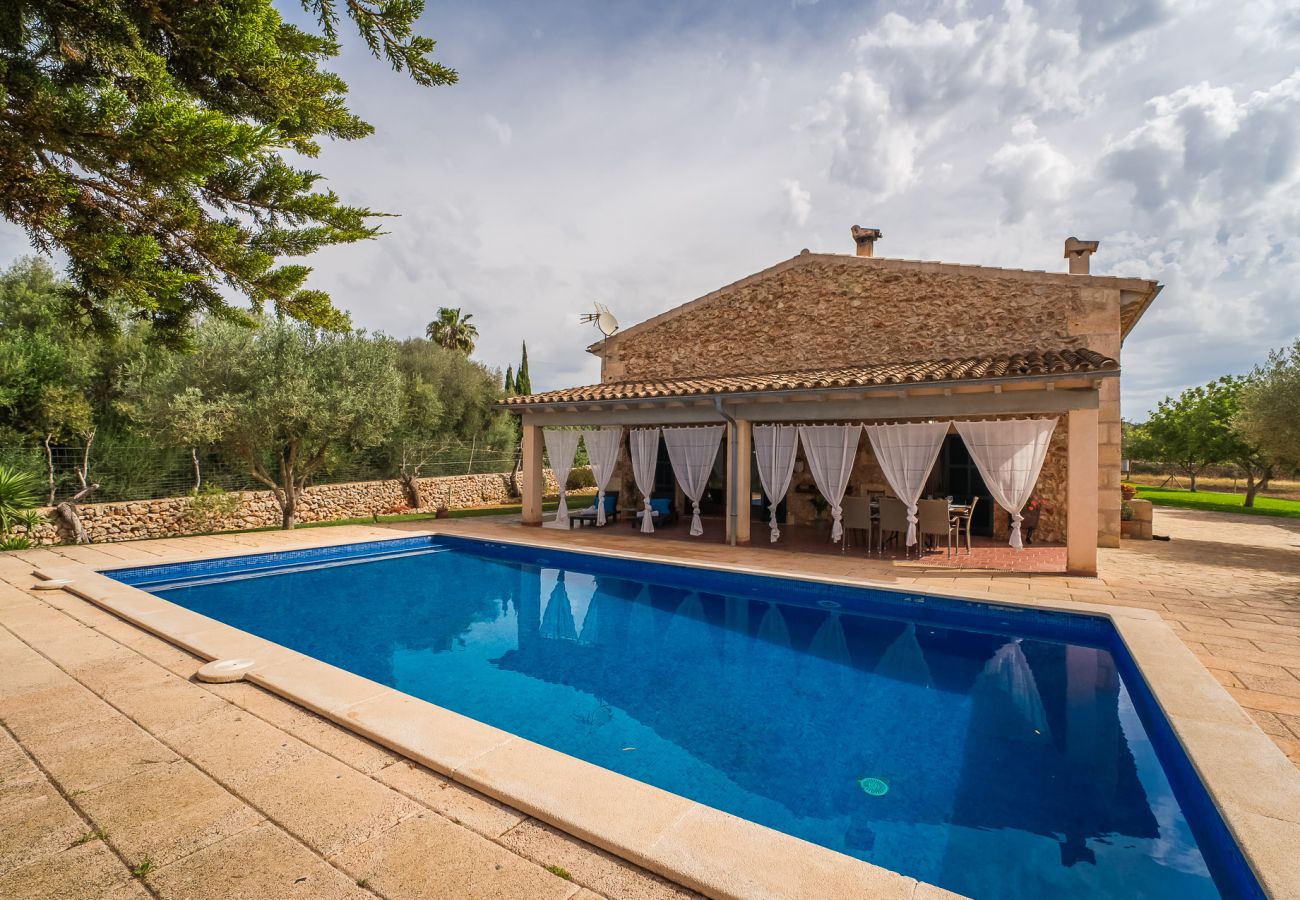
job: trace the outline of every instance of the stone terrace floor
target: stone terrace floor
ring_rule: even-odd
[[[32,567],[65,557],[96,565],[148,560],[197,548],[238,552],[367,539],[422,527],[415,523],[387,528],[360,527],[191,538],[0,554],[0,897],[208,898],[331,897],[689,897],[689,893],[406,761],[250,684],[204,685],[189,680],[201,661],[68,594],[30,591]],[[744,548],[643,538],[629,529],[554,531],[483,519],[437,523],[456,532],[655,553],[1010,597],[1032,595],[1155,608],[1292,760],[1300,766],[1300,521],[1157,509],[1155,529],[1173,542],[1130,542],[1102,553],[1100,579],[935,568],[848,555],[798,554],[763,546]]]

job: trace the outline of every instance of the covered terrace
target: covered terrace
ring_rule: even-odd
[[[700,532],[698,510],[711,477],[721,484],[722,538],[732,544],[782,544],[775,512],[804,499],[797,492],[820,494],[832,517],[831,542],[840,540],[841,511],[848,497],[871,493],[899,499],[908,509],[908,524],[915,526],[920,497],[944,491],[965,500],[935,463],[959,470],[949,458],[965,452],[979,486],[999,509],[989,520],[992,536],[1016,546],[1025,505],[1036,491],[1056,499],[1045,532],[1064,540],[1066,571],[1093,576],[1097,567],[1099,471],[1098,407],[1101,384],[1120,375],[1116,360],[1084,348],[994,356],[749,375],[606,383],[509,398],[503,403],[523,419],[523,523],[543,525],[544,451],[562,484],[582,433],[599,490],[619,490],[623,516],[641,517],[641,530],[651,531],[657,515],[644,522],[650,495],[667,496],[655,462],[667,456],[676,485],[671,495],[678,514],[692,520],[691,535]],[[916,544],[914,529],[909,527],[905,544]]]

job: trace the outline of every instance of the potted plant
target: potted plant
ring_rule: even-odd
[[[1034,533],[1039,525],[1041,515],[1046,507],[1042,500],[1036,496],[1031,496],[1022,511],[1022,524],[1021,529],[1024,543],[1031,545]]]
[[[815,494],[808,499],[814,511],[814,523],[818,528],[822,528],[826,525],[825,514],[830,506],[827,500],[819,494]]]

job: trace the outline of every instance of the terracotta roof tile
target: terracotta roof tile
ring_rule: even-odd
[[[848,367],[746,375],[726,375],[646,381],[611,382],[508,398],[501,403],[509,405],[637,400],[644,399],[774,391],[881,386],[885,385],[1076,374],[1119,370],[1118,361],[1087,349],[1063,349],[991,356],[906,363],[871,364]]]

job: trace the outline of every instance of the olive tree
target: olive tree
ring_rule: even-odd
[[[1224,376],[1205,385],[1185,390],[1176,398],[1165,397],[1146,424],[1128,427],[1125,435],[1126,445],[1135,452],[1151,455],[1179,469],[1189,477],[1191,490],[1196,492],[1198,475],[1206,466],[1231,463],[1235,465],[1247,476],[1245,506],[1252,507],[1258,492],[1266,488],[1274,473],[1276,456],[1252,434],[1240,428],[1239,408],[1257,377]]]
[[[1293,469],[1300,461],[1300,340],[1290,347],[1270,354],[1268,362],[1254,371],[1242,388],[1233,422],[1243,436],[1273,458]]]
[[[1164,397],[1145,424],[1145,430],[1162,462],[1172,465],[1188,477],[1191,491],[1197,491],[1197,478],[1207,466],[1230,462],[1232,456],[1234,437],[1230,423],[1230,412],[1225,403],[1225,388],[1221,380],[1186,390],[1176,397]]]
[[[133,401],[141,409],[163,410],[170,404],[182,429],[192,424],[225,453],[244,462],[252,478],[271,489],[282,513],[282,528],[294,528],[302,490],[333,455],[360,452],[377,446],[393,431],[400,413],[401,380],[395,364],[397,346],[386,337],[359,332],[335,333],[281,320],[266,320],[256,330],[216,319],[203,322],[195,332],[195,351],[187,356],[170,358],[163,367],[140,378]]]

